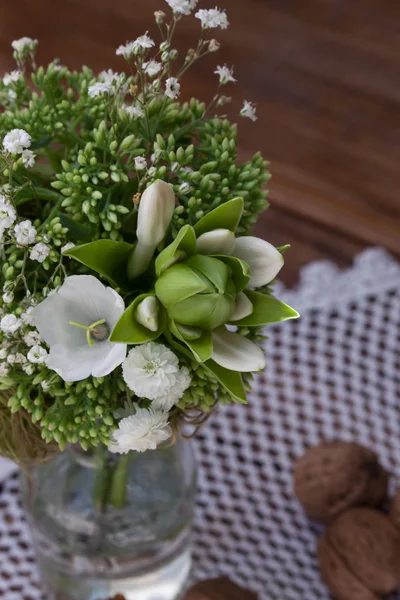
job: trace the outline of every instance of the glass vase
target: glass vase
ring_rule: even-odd
[[[32,468],[29,473],[23,475],[23,494],[44,589],[51,600],[107,600],[119,594],[127,600],[176,600],[183,597],[187,588],[191,563],[191,549],[190,538],[196,486],[196,474],[194,457],[190,442],[179,440],[173,445],[166,445],[154,451],[117,456],[109,453],[105,448],[93,455],[70,447],[46,465]]]

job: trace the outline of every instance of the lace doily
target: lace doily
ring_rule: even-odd
[[[293,461],[308,447],[327,437],[358,441],[377,450],[383,465],[393,474],[392,486],[400,482],[400,416],[397,406],[400,390],[400,265],[381,249],[370,249],[360,255],[352,268],[342,272],[326,261],[313,263],[304,269],[298,290],[291,291],[280,288],[280,296],[302,313],[301,319],[268,328],[269,340],[266,344],[267,370],[255,380],[248,407],[232,406],[222,408],[208,423],[196,441],[200,472],[197,517],[195,527],[195,578],[200,579],[226,575],[239,584],[258,593],[260,600],[329,600],[329,593],[320,580],[315,553],[320,526],[306,518],[292,491]],[[6,480],[0,499],[0,550],[2,554],[0,569],[0,596],[9,600],[42,600],[32,552],[18,499],[17,478]]]

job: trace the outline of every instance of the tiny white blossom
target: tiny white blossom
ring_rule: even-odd
[[[121,107],[124,112],[126,112],[131,118],[136,119],[143,118],[145,114],[143,110],[139,107],[134,105],[129,105],[125,104]]]
[[[179,96],[180,92],[180,84],[177,78],[173,77],[171,77],[166,80],[166,84],[165,95],[172,99],[176,99]]]
[[[137,170],[142,170],[146,169],[147,165],[147,163],[146,158],[138,156],[140,157],[135,157],[135,166]]]
[[[98,82],[88,87],[88,93],[90,97],[96,97],[103,93],[105,93],[110,94],[113,90],[112,85],[108,83]]]
[[[45,262],[44,261],[47,257],[49,255],[50,249],[47,245],[42,243],[39,243],[34,246],[33,247],[30,253],[30,258],[31,260],[35,260],[41,263]]]
[[[17,98],[17,94],[15,90],[11,89],[9,89],[7,94],[10,100],[15,101]]]
[[[229,82],[236,83],[237,81],[233,76],[233,67],[229,68],[226,64],[223,66],[217,66],[216,70],[214,73],[218,75],[220,79],[220,83],[223,85],[228,83]]]
[[[30,363],[27,363],[22,366],[22,370],[28,375],[30,376],[31,375],[34,373],[35,369],[34,365]]]
[[[134,52],[135,46],[135,42],[131,41],[132,42],[128,42],[124,45],[121,45],[117,48],[116,53],[116,55],[120,55],[124,56],[125,59],[129,59],[132,55]]]
[[[154,46],[155,44],[153,40],[148,36],[148,32],[146,31],[147,32],[143,35],[139,37],[133,42],[135,50],[140,48],[143,49],[148,49]]]
[[[27,357],[27,359],[31,362],[35,364],[42,364],[46,362],[48,358],[48,352],[43,347],[39,345],[34,345],[29,351]]]
[[[8,353],[8,349],[4,347],[1,347],[0,350],[0,360],[5,360],[7,357]]]
[[[37,39],[35,40],[29,37],[25,36],[21,38],[12,42],[12,47],[18,54],[22,54],[26,51],[33,51],[36,47],[38,43]]]
[[[7,86],[14,82],[16,82],[22,77],[22,73],[18,70],[14,70],[14,71],[5,74],[3,78],[3,82],[5,86]]]
[[[143,63],[143,68],[147,75],[151,76],[149,77],[153,77],[155,76],[161,71],[163,67],[162,63],[159,62],[154,60],[151,60],[151,61]]]
[[[29,307],[23,314],[22,312],[21,318],[22,322],[26,324],[27,325],[32,325],[34,321],[32,313],[33,311],[33,307]]]
[[[142,409],[138,408],[135,414],[124,418],[119,423],[118,429],[113,432],[109,446],[109,450],[114,453],[120,453],[124,454],[132,451],[143,452],[156,449],[159,444],[169,439],[172,435],[172,431],[168,421],[168,414],[160,411]]]
[[[16,353],[14,356],[14,363],[17,364],[24,364],[26,361],[26,357],[21,353]]]
[[[99,78],[107,85],[112,86],[113,84],[118,82],[120,78],[120,74],[115,72],[111,69],[110,69],[102,71],[99,75]]]
[[[37,345],[41,345],[39,344],[43,341],[40,335],[37,331],[29,331],[23,338],[24,341],[27,346],[31,347]]]
[[[67,252],[69,250],[75,247],[75,244],[71,242],[66,243],[61,249],[61,253]]]
[[[129,59],[134,53],[140,49],[147,49],[152,47],[155,45],[153,40],[147,35],[147,31],[143,36],[141,36],[134,41],[128,42],[124,45],[121,45],[117,48],[116,53],[118,55],[122,55],[125,59]]]
[[[33,167],[34,166],[36,157],[33,151],[29,150],[24,150],[21,156],[23,165],[27,168],[29,167]]]
[[[2,296],[3,301],[5,304],[9,304],[13,302],[14,298],[14,294],[11,292],[5,292]]]
[[[193,9],[197,6],[199,0],[166,0],[167,3],[171,8],[174,12],[185,15],[189,15]]]
[[[12,365],[13,364],[15,363],[15,354],[10,353],[7,357],[7,363]]]
[[[216,28],[227,29],[229,25],[227,17],[226,12],[221,10],[216,7],[215,9],[202,9],[198,11],[195,15],[195,17],[201,20],[201,24],[204,29],[212,28]]]
[[[21,129],[13,129],[4,136],[3,142],[3,146],[6,150],[12,154],[21,154],[26,148],[30,147],[31,143],[31,137],[25,130]]]
[[[0,377],[5,377],[8,375],[9,371],[9,366],[5,363],[1,363],[0,366]]]
[[[16,315],[12,314],[8,314],[3,317],[2,318],[0,322],[0,329],[5,333],[11,333],[11,334],[18,330],[21,325],[21,320],[16,317]]]
[[[246,100],[245,100],[242,108],[239,114],[243,117],[249,118],[254,122],[256,121],[258,117],[256,115],[256,106],[252,103]]]
[[[15,230],[17,244],[24,246],[35,243],[36,234],[37,234],[35,227],[32,224],[30,220],[26,220],[14,226],[14,232]]]
[[[12,226],[16,219],[16,212],[13,206],[7,201],[3,198],[4,199],[0,199],[0,230],[5,231],[3,230],[7,229]]]

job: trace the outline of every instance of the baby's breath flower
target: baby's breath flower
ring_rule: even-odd
[[[16,219],[16,212],[13,206],[3,197],[0,200],[0,229],[2,232],[12,226]]]
[[[173,77],[171,77],[167,79],[166,84],[165,95],[172,99],[176,99],[179,96],[180,92],[180,84],[177,78]]]
[[[98,82],[88,87],[88,93],[90,97],[96,97],[103,93],[105,93],[109,94],[113,91],[113,87],[110,83]]]
[[[61,253],[64,253],[71,249],[75,247],[75,244],[71,242],[66,243],[61,249]]]
[[[14,333],[18,330],[21,325],[21,320],[17,318],[17,316],[13,314],[8,314],[3,317],[2,318],[0,322],[0,329],[5,333],[10,333],[10,334]]]
[[[131,118],[136,119],[143,118],[145,115],[144,111],[140,107],[133,105],[122,104],[122,110],[128,114]]]
[[[25,363],[27,364],[22,365],[22,369],[26,374],[30,376],[34,373],[35,369],[34,365],[30,363]]]
[[[34,152],[30,150],[24,150],[21,156],[23,165],[27,168],[29,167],[33,167],[35,163],[35,157],[36,159]]]
[[[5,377],[8,375],[9,371],[9,366],[5,363],[1,363],[0,366],[0,377]]]
[[[17,82],[22,76],[22,75],[21,71],[17,70],[13,70],[13,71],[4,75],[3,80],[4,85],[7,86],[14,82]]]
[[[35,50],[38,44],[38,39],[35,40],[29,37],[25,36],[21,38],[12,42],[12,47],[18,55],[22,55],[26,52],[31,52]]]
[[[43,263],[44,261],[47,257],[49,255],[50,249],[46,244],[40,242],[35,245],[32,249],[30,253],[30,259],[38,261],[39,263]]]
[[[99,75],[99,79],[100,77],[101,81],[110,86],[118,82],[120,78],[120,74],[115,72],[111,69],[110,69],[102,71]]]
[[[51,382],[47,380],[45,380],[41,382],[41,386],[44,391],[45,391],[49,390],[51,386]]]
[[[35,345],[30,349],[28,353],[27,358],[31,363],[38,364],[42,364],[46,362],[48,358],[48,353],[43,347],[39,345]]]
[[[12,154],[20,154],[27,148],[31,145],[31,137],[25,130],[21,129],[13,129],[5,135],[3,141],[3,145],[6,150]]]
[[[9,304],[13,302],[14,298],[14,294],[11,292],[5,292],[2,296],[3,301],[5,304]]]
[[[14,356],[14,363],[17,364],[23,364],[26,362],[26,358],[22,353],[18,353],[18,351]]]
[[[195,15],[195,17],[201,20],[202,29],[215,28],[228,29],[229,23],[227,17],[226,12],[221,10],[216,7],[215,9],[202,9],[198,11]]]
[[[7,357],[7,363],[11,365],[15,363],[15,357],[16,355],[12,353],[10,353]]]
[[[159,25],[163,24],[166,16],[165,12],[160,10],[158,10],[154,12],[154,16],[157,24]]]
[[[217,67],[214,73],[218,75],[220,79],[220,83],[223,85],[229,82],[236,83],[237,81],[233,76],[233,67],[229,68],[226,64],[223,66],[217,66]]]
[[[232,98],[227,96],[221,96],[218,98],[217,105],[219,107],[221,107],[232,102]]]
[[[30,331],[23,337],[24,343],[29,347],[35,346],[40,344],[42,342],[42,338],[38,332],[36,331]]]
[[[155,42],[148,36],[148,32],[146,31],[147,32],[143,35],[139,37],[133,42],[135,50],[140,49],[148,49],[154,46]]]
[[[8,349],[4,347],[0,348],[0,360],[5,360],[7,357],[8,353]]]
[[[142,409],[138,408],[135,414],[124,418],[120,421],[118,429],[113,432],[109,446],[109,450],[114,453],[127,453],[131,451],[143,452],[152,449],[156,449],[159,444],[169,439],[172,435],[172,431],[168,421],[168,414],[160,411]]]
[[[11,89],[9,89],[7,94],[10,100],[15,101],[17,97],[17,94],[15,90]]]
[[[154,77],[161,71],[163,67],[162,63],[159,62],[154,60],[150,60],[152,61],[146,62],[143,64],[143,68],[146,73],[150,77]]]
[[[135,166],[137,170],[142,170],[146,169],[147,165],[147,162],[145,158],[138,156],[140,157],[135,157]]]
[[[16,235],[16,240],[17,244],[24,246],[35,243],[36,234],[37,234],[35,227],[32,224],[30,220],[25,220],[14,226],[14,230]]]
[[[243,117],[249,118],[254,122],[256,121],[258,117],[256,115],[256,105],[246,100],[245,100],[242,108],[239,114]]]
[[[193,9],[197,6],[199,0],[166,0],[167,3],[171,8],[174,12],[185,15],[189,15]]]
[[[210,52],[215,52],[219,50],[221,46],[220,42],[219,41],[215,39],[211,39],[209,42],[209,46],[208,48]]]
[[[124,57],[126,59],[128,59],[133,55],[135,47],[135,42],[131,41],[132,42],[128,42],[124,45],[121,45],[117,48],[116,53],[116,55],[120,55]]]
[[[22,322],[26,324],[27,325],[32,325],[34,321],[32,313],[33,311],[33,307],[29,307],[23,314],[22,312],[21,318]]]

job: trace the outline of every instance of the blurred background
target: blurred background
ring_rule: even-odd
[[[260,149],[271,162],[270,200],[273,205],[257,225],[257,233],[278,246],[290,241],[293,248],[281,277],[289,284],[296,283],[300,266],[316,258],[328,258],[345,267],[364,246],[380,245],[400,255],[400,143],[400,3],[394,0],[222,0],[219,8],[227,8],[230,25],[229,30],[214,32],[223,45],[220,51],[207,57],[188,73],[182,83],[184,97],[195,95],[207,101],[214,93],[217,79],[213,72],[216,64],[234,65],[238,83],[226,92],[235,97],[226,114],[236,121],[243,98],[257,103],[259,121],[240,120],[239,145],[243,159]],[[123,71],[124,61],[114,53],[117,46],[142,34],[146,29],[155,30],[153,10],[168,8],[162,0],[3,0],[0,6],[0,71],[4,72],[14,68],[10,42],[25,35],[39,39],[38,63],[46,63],[56,57],[73,69],[86,63],[97,72],[106,68]],[[199,22],[187,16],[180,24],[176,34],[177,48],[184,53],[197,38]],[[215,7],[215,1],[202,0],[201,8]]]

